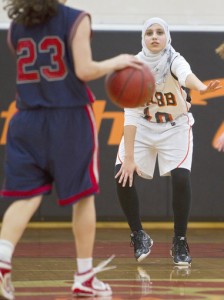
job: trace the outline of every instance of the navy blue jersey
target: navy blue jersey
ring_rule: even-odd
[[[88,13],[59,4],[58,13],[44,24],[28,27],[18,24],[12,23],[9,33],[9,42],[11,47],[15,50],[17,59],[17,106],[20,110],[27,109],[31,109],[43,107],[48,107],[61,108],[83,106],[90,102],[87,88],[84,82],[77,78],[74,71],[74,66],[71,49],[71,41],[75,34],[78,25],[82,19]]]

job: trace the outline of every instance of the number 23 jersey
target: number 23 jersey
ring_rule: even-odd
[[[56,15],[51,18],[45,23],[38,25],[28,27],[12,22],[8,34],[8,40],[9,46],[16,55],[17,63],[17,96],[16,94],[17,106],[20,109],[32,109],[42,107],[54,108],[83,106],[90,102],[90,101],[85,83],[78,79],[74,71],[74,66],[71,47],[71,43],[81,19],[88,14],[83,11],[78,10],[59,4],[58,11]]]

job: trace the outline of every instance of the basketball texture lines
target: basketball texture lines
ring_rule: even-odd
[[[145,64],[141,69],[139,69],[130,67],[108,74],[105,79],[105,87],[108,95],[111,101],[118,106],[124,108],[124,107],[128,108],[132,108],[144,105],[148,101],[149,101],[153,94],[155,89],[155,81],[154,77],[149,68]]]

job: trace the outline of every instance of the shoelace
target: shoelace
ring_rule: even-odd
[[[130,245],[130,247],[140,248],[138,247],[142,246],[143,242],[142,244],[142,241],[136,239],[135,241],[131,240]]]
[[[130,245],[131,247],[135,247],[138,248],[144,246],[144,242],[148,240],[145,239],[144,241],[142,238],[144,236],[133,236],[135,235],[131,236],[131,240]]]
[[[185,240],[181,240],[177,242],[175,246],[175,248],[181,252],[181,254],[186,254],[187,256],[189,251],[190,253],[189,247],[186,241]]]
[[[111,266],[105,267],[114,259],[115,255],[112,255],[112,256],[108,258],[108,259],[101,262],[95,267],[93,269],[94,274],[108,270],[114,269],[117,267],[115,266]]]

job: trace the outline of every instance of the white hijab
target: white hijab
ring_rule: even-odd
[[[155,76],[156,84],[160,84],[165,82],[166,77],[169,71],[172,60],[175,56],[180,55],[180,54],[175,51],[171,45],[171,39],[170,32],[168,26],[168,25],[163,19],[159,18],[155,17],[157,18],[153,18],[149,19],[144,23],[142,31],[142,51],[140,52],[136,55],[138,58],[149,66]],[[146,32],[149,27],[153,25],[154,24],[158,24],[163,27],[166,37],[166,45],[164,49],[158,53],[153,53],[146,47],[144,38]]]

